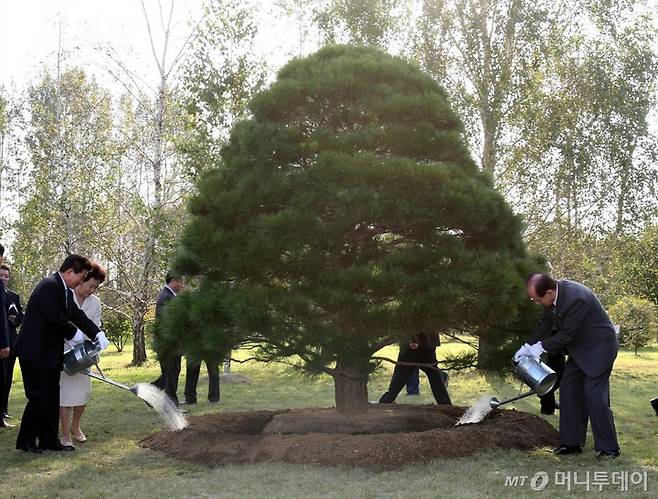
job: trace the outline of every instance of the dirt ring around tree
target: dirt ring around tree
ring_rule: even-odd
[[[558,431],[541,417],[514,410],[495,410],[484,421],[477,424],[454,426],[466,409],[458,406],[374,404],[364,413],[339,413],[333,408],[315,408],[273,411],[223,412],[190,417],[188,427],[179,431],[162,431],[141,441],[141,446],[162,452],[169,456],[209,466],[274,462],[369,468],[387,470],[441,458],[463,457],[487,450],[502,449],[530,450],[558,444]]]

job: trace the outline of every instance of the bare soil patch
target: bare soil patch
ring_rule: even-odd
[[[163,452],[170,456],[211,466],[268,462],[279,462],[333,466],[353,466],[378,469],[392,469],[440,458],[461,457],[496,448],[526,450],[558,444],[558,431],[544,419],[524,412],[504,410],[493,411],[483,422],[471,425],[453,426],[467,408],[454,406],[420,405],[382,405],[372,405],[367,412],[351,414],[338,413],[332,408],[315,408],[296,410],[233,412],[209,414],[189,418],[189,426],[182,431],[163,431],[142,440],[142,446]]]

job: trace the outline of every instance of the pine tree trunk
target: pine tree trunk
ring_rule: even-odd
[[[497,349],[497,346],[495,341],[485,335],[479,337],[479,342],[477,362],[477,369],[484,370],[491,370],[495,368],[495,353]]]
[[[361,370],[349,365],[338,362],[336,366],[334,377],[335,389],[335,398],[336,408],[338,412],[361,411],[367,410],[368,405],[368,394],[367,390],[368,376],[367,370]]]

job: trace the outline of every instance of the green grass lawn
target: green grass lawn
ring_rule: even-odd
[[[612,402],[623,455],[612,462],[595,461],[591,433],[583,455],[557,458],[543,448],[529,454],[516,451],[489,452],[466,458],[417,464],[395,472],[377,472],[365,470],[270,464],[208,468],[175,460],[138,446],[138,440],[163,428],[159,419],[140,399],[128,392],[93,380],[93,395],[83,421],[83,429],[90,440],[73,453],[46,453],[36,456],[14,450],[17,428],[0,430],[0,497],[154,497],[433,497],[523,497],[535,494],[553,497],[594,494],[617,498],[621,493],[620,486],[610,484],[613,472],[647,472],[649,493],[631,484],[625,497],[656,497],[658,493],[658,421],[647,400],[658,395],[658,346],[654,345],[637,356],[625,351],[619,354],[612,377]],[[210,405],[205,399],[207,384],[203,367],[199,390],[199,404],[191,408],[190,415],[219,411],[333,406],[333,384],[328,376],[312,382],[287,372],[283,367],[247,363],[233,365],[232,371],[250,377],[251,385],[223,384],[220,405]],[[454,404],[468,406],[484,393],[502,398],[517,394],[521,384],[515,379],[472,373],[452,375],[449,388]],[[127,368],[132,352],[111,352],[103,354],[101,365],[107,377],[130,385],[155,379],[160,372],[156,361],[139,368]],[[593,472],[599,472],[608,483],[587,493],[585,485],[560,486],[554,483],[554,474],[563,472],[582,481],[588,471],[593,484]],[[527,482],[524,486],[505,486],[506,476],[531,476],[545,471],[551,479],[545,490],[535,493]],[[372,377],[369,390],[371,400],[377,399],[386,388],[393,368],[387,365]],[[18,424],[25,401],[18,367],[9,408]],[[399,396],[398,403],[429,403],[433,401],[425,378],[421,372],[421,397]],[[538,414],[538,401],[534,397],[516,402],[516,409]],[[461,346],[450,342],[439,349],[440,355]],[[397,349],[389,347],[383,353],[395,359]],[[557,426],[558,416],[547,416],[548,421]],[[179,393],[184,381],[184,368]]]

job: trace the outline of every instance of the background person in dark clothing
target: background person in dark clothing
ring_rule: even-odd
[[[554,355],[546,355],[545,361],[546,365],[555,371],[557,375],[556,381],[552,389],[544,395],[539,397],[540,399],[540,414],[551,415],[555,414],[556,409],[559,409],[559,404],[556,398],[555,393],[559,388],[566,364],[566,357],[562,352]]]
[[[197,386],[200,373],[201,363],[192,363],[188,361],[186,370],[185,391],[185,404],[197,404]],[[220,399],[220,381],[219,366],[216,362],[205,361],[209,379],[208,394],[208,400],[212,403],[218,403]]]
[[[58,440],[60,373],[63,367],[63,339],[71,340],[76,336],[78,328],[88,337],[99,342],[101,349],[107,348],[109,342],[102,331],[79,309],[74,300],[72,289],[82,282],[91,268],[91,262],[85,257],[74,254],[67,256],[57,272],[43,279],[34,289],[28,301],[23,322],[16,346],[16,351],[22,374],[25,392],[28,401],[23,414],[15,448],[28,452],[39,453],[44,449],[60,451],[65,450],[74,450],[73,446],[64,446]]]
[[[12,348],[11,348],[6,311],[4,306],[0,306],[0,362],[2,362],[11,355]],[[3,369],[0,368],[0,393],[4,393],[6,386],[6,377]],[[4,264],[4,246],[0,243],[0,264]],[[12,427],[4,421],[4,417],[0,415],[0,427]],[[0,297],[4,297],[4,282],[0,281]]]
[[[179,401],[177,395],[178,382],[181,368],[181,354],[170,358],[163,358],[159,355],[158,357],[161,369],[161,376],[151,383],[157,387],[164,390],[167,395],[179,406]],[[165,278],[165,285],[160,292],[156,300],[155,314],[156,320],[160,318],[168,302],[176,296],[184,287],[184,283],[182,279],[171,272],[167,272]]]
[[[438,334],[419,333],[413,340],[405,344],[401,345],[398,357],[398,362],[425,364],[429,364],[436,367],[419,366],[396,364],[388,389],[380,398],[379,403],[393,403],[407,382],[415,366],[425,372],[437,404],[451,405],[451,401],[448,393],[443,374],[437,367],[436,349],[440,343]]]
[[[8,401],[11,388],[16,357],[14,349],[17,339],[17,328],[21,325],[23,318],[23,312],[19,295],[7,288],[11,270],[7,264],[0,264],[0,282],[4,283],[4,303],[8,324],[8,328],[10,347],[10,355],[6,358],[0,361],[1,366],[4,370],[5,381],[4,386],[4,391],[0,392],[0,418],[11,418],[8,413]],[[0,304],[3,302],[0,298]]]

